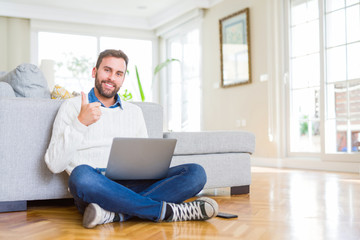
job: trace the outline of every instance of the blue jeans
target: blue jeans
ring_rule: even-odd
[[[128,180],[114,181],[102,175],[100,171],[87,165],[81,165],[76,167],[72,172],[69,179],[69,189],[74,198],[75,204],[82,214],[89,203],[96,203],[102,208],[109,211],[123,214],[126,220],[133,216],[154,221],[159,221],[163,220],[166,209],[166,202],[176,203],[180,203],[194,196],[202,190],[206,182],[206,174],[203,168],[197,164],[185,164],[170,168],[166,178],[158,180]]]

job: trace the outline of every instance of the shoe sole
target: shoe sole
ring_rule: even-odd
[[[208,216],[209,218],[209,219],[214,217],[217,216],[218,212],[218,205],[216,201],[210,198],[206,197],[202,197],[196,200],[200,200],[206,202],[213,207],[214,213],[212,216]]]
[[[100,221],[101,215],[99,212],[101,211],[100,207],[96,204],[91,203],[91,204],[88,205],[84,213],[83,218],[83,226],[86,228],[90,229],[95,227],[98,223]]]

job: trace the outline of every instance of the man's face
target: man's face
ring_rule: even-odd
[[[92,75],[95,79],[95,86],[100,95],[106,98],[112,98],[116,95],[123,83],[125,78],[126,70],[126,64],[125,59],[112,57],[111,56],[103,58],[101,63],[98,69],[95,67],[93,68]]]

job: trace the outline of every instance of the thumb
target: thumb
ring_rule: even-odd
[[[86,96],[84,92],[81,92],[81,106],[83,106],[87,104],[87,101]]]

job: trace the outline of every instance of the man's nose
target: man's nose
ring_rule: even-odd
[[[115,73],[113,73],[115,74],[111,73],[108,75],[108,79],[112,81],[115,81],[116,77]]]

